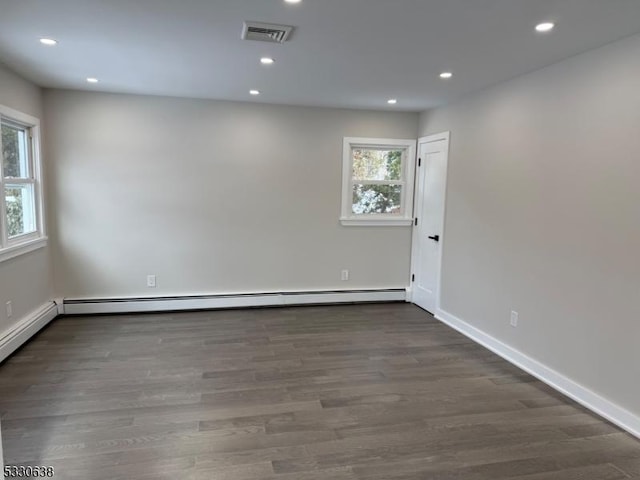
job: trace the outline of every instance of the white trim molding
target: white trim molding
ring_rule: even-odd
[[[291,292],[255,293],[217,295],[162,297],[86,299],[64,299],[64,314],[77,315],[174,311],[205,310],[278,306],[288,306],[322,304],[339,304],[377,302],[406,302],[406,289],[360,290]]]
[[[374,226],[403,226],[407,227],[413,225],[413,220],[409,219],[399,218],[383,218],[376,219],[376,218],[357,220],[345,218],[341,218],[340,221],[343,226],[369,227]]]
[[[425,136],[419,138],[418,143],[430,143],[439,141],[444,140],[449,141],[451,136],[451,132],[449,131],[444,131],[446,132],[442,132]]]
[[[640,417],[571,379],[486,333],[451,314],[439,308],[435,317],[442,322],[521,369],[590,410],[633,435],[640,438]]]
[[[30,241],[5,248],[0,250],[0,263],[5,261],[42,248],[47,247],[48,237],[41,237]]]
[[[4,360],[33,336],[58,316],[58,309],[54,302],[48,302],[37,310],[26,316],[0,338],[0,363]]]

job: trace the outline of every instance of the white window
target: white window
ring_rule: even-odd
[[[39,120],[6,107],[0,106],[0,150],[1,154],[0,171],[0,239],[0,261],[46,245],[42,215],[42,201],[39,146]]]
[[[345,138],[343,157],[343,188],[341,224],[348,226],[373,226],[378,225],[389,226],[393,225],[402,226],[412,225],[413,182],[415,163],[415,140],[355,138]]]

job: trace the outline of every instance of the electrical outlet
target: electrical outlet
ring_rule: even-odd
[[[156,279],[156,275],[148,275],[147,278],[147,287],[152,288],[156,288],[157,284]]]
[[[12,303],[13,302],[9,301],[7,302],[6,303],[6,312],[7,318],[11,318],[13,314],[12,307]]]
[[[515,328],[516,327],[518,326],[519,316],[518,312],[514,311],[511,312],[510,322],[511,326]]]
[[[348,281],[349,279],[349,270],[342,270],[341,275],[341,280],[344,281]]]

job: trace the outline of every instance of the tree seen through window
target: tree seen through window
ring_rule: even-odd
[[[353,160],[353,198],[352,213],[357,214],[399,214],[402,202],[402,187],[399,183],[402,179],[402,150],[385,150],[356,148],[352,150]]]

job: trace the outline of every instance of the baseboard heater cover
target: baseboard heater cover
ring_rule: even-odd
[[[45,304],[42,307],[28,315],[21,320],[9,331],[4,334],[0,339],[0,363],[2,362],[25,343],[33,336],[54,319],[58,314],[58,310],[56,305],[53,301]]]
[[[377,302],[405,302],[407,297],[406,289],[382,289],[378,290],[349,290],[327,291],[287,292],[253,293],[214,295],[123,298],[82,299],[64,299],[64,313],[70,315],[98,314],[103,313],[127,313],[221,309],[278,306],[287,306],[321,304],[335,304]]]

